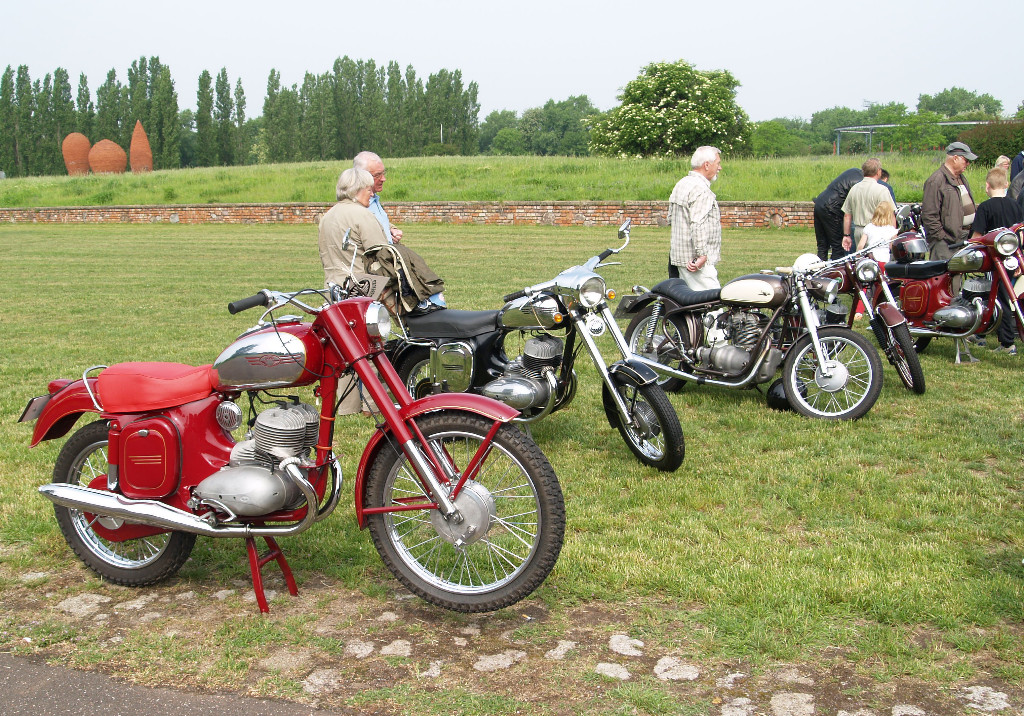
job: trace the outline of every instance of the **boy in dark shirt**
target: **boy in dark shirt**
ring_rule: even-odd
[[[1018,203],[1007,196],[1008,181],[1006,171],[1000,168],[991,169],[986,178],[985,192],[990,198],[978,205],[973,224],[971,238],[977,238],[997,228],[1008,228],[1024,220],[1024,211]],[[1011,313],[1007,310],[1003,314],[997,333],[1000,345],[996,350],[1011,355],[1017,354],[1014,342],[1016,334],[1015,321]],[[999,291],[999,298],[1007,306],[1010,298],[1001,285]],[[1022,267],[1018,267],[1013,275],[1019,275]]]

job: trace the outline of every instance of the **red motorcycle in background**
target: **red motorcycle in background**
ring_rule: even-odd
[[[892,260],[885,265],[886,281],[879,283],[880,295],[890,302],[897,302],[909,324],[918,353],[923,351],[934,337],[950,337],[956,339],[957,351],[955,362],[976,361],[966,344],[967,337],[987,335],[998,326],[1004,311],[1010,311],[1015,318],[1018,332],[1024,337],[1021,298],[1024,294],[1024,277],[1020,276],[1024,255],[1021,249],[1024,227],[1023,223],[1008,229],[997,229],[966,243],[948,260],[927,261],[928,243],[917,233],[900,234],[891,244]],[[998,296],[1001,286],[1010,300],[1006,302]]]
[[[284,293],[267,290],[228,305],[231,313],[259,306],[267,308],[258,325],[240,336],[212,364],[197,367],[173,363],[127,363],[89,368],[80,380],[53,380],[47,394],[32,399],[19,420],[35,422],[31,446],[65,435],[84,413],[101,418],[81,428],[64,445],[55,464],[54,481],[39,490],[54,503],[59,526],[70,547],[94,572],[116,584],[144,587],[174,575],[188,558],[198,535],[244,539],[260,611],[268,611],[260,570],[272,560],[277,563],[293,596],[297,587],[276,538],[300,533],[331,514],[339,500],[343,474],[333,449],[336,410],[358,377],[377,410],[378,425],[360,459],[354,483],[356,518],[393,574],[415,594],[439,606],[462,612],[490,611],[511,605],[532,593],[553,569],[563,541],[566,514],[559,482],[548,460],[532,440],[511,424],[518,411],[478,394],[440,393],[413,400],[383,351],[391,320],[382,304],[332,286],[330,293],[312,290]],[[313,385],[319,408],[273,391]],[[310,323],[272,312],[291,305],[314,317]],[[230,434],[243,425],[242,395],[248,397],[248,433],[238,442]],[[255,539],[264,537],[269,551],[260,556]]]

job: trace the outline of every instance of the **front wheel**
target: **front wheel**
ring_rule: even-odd
[[[682,350],[689,345],[685,324],[680,320],[662,315],[654,316],[655,304],[650,304],[632,318],[625,332],[626,339],[631,351],[648,359],[675,369],[683,367]],[[658,384],[667,392],[676,392],[685,385],[685,380],[669,376],[659,375]]]
[[[674,471],[681,465],[684,458],[684,438],[678,416],[663,389],[657,384],[638,385],[621,375],[613,375],[612,379],[634,422],[630,425],[624,424],[607,386],[603,386],[602,394],[605,411],[610,423],[617,428],[630,449],[641,463],[662,471]]]
[[[907,324],[903,323],[891,328],[887,326],[880,316],[876,314],[872,326],[881,346],[905,387],[917,394],[922,394],[926,391],[925,378],[918,354]]]
[[[438,606],[461,612],[483,612],[505,608],[528,596],[543,582],[555,564],[563,542],[565,526],[565,507],[558,479],[546,457],[531,439],[508,423],[500,427],[475,478],[467,482],[454,501],[463,519],[460,523],[444,519],[438,510],[408,509],[417,502],[430,501],[406,455],[391,444],[381,449],[369,468],[363,503],[367,505],[404,508],[400,511],[371,515],[368,526],[375,546],[386,566],[410,591]],[[417,420],[418,426],[435,451],[451,462],[458,473],[467,468],[492,427],[492,421],[470,413],[442,411]]]
[[[819,342],[828,370],[822,371],[813,347],[810,333],[805,333],[788,349],[783,368],[783,385],[787,400],[801,415],[817,418],[851,420],[861,418],[874,405],[882,389],[882,365],[876,349],[862,335],[842,327],[823,327],[818,330]]]
[[[123,519],[98,516],[55,504],[54,510],[60,529],[69,545],[79,558],[98,575],[116,584],[127,586],[146,586],[173,576],[187,560],[195,543],[196,535],[182,532],[165,532],[124,540],[116,540],[117,530],[126,524]],[[108,430],[106,421],[98,421],[81,428],[63,446],[54,468],[54,482],[95,488],[105,483],[108,466],[107,456]]]

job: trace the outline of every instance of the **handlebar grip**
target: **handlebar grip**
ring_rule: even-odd
[[[607,258],[615,253],[614,249],[607,249],[601,253],[598,257],[599,261],[603,261]]]
[[[506,295],[502,298],[504,302],[508,302],[520,298],[524,297],[528,295],[524,290],[520,290]]]
[[[263,291],[252,296],[229,303],[228,308],[229,313],[233,315],[246,310],[259,306],[268,306],[269,298]]]

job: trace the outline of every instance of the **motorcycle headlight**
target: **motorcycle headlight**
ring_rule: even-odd
[[[1014,256],[1003,259],[1003,264],[1007,271],[1012,274],[1018,269],[1020,265],[1018,259]]]
[[[604,280],[600,276],[594,275],[583,282],[579,289],[579,299],[583,306],[587,308],[592,308],[600,304],[605,298],[605,292],[606,286]]]
[[[386,308],[380,303],[375,301],[368,304],[365,316],[367,331],[371,338],[379,339],[382,341],[386,340],[391,331],[391,318]]]
[[[879,267],[877,262],[872,259],[866,258],[860,260],[856,265],[855,272],[859,281],[863,283],[873,283],[878,279],[879,273]]]
[[[1016,252],[1020,245],[1020,239],[1012,232],[1007,230],[1000,233],[994,240],[994,246],[999,253],[1004,256],[1009,256]]]

